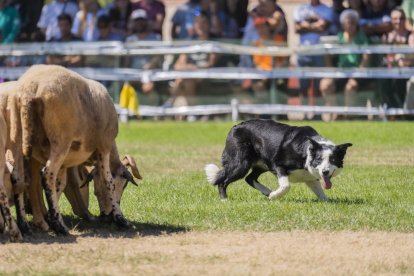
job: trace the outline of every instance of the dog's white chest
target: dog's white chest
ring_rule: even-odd
[[[288,178],[290,183],[303,182],[309,181],[317,179],[305,169],[299,169],[301,170],[296,170],[289,172]]]

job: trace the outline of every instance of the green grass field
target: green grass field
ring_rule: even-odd
[[[187,123],[135,121],[128,124],[121,124],[117,143],[121,155],[128,154],[134,156],[144,180],[139,182],[139,188],[129,185],[126,189],[121,203],[121,207],[125,215],[139,231],[184,229],[189,230],[251,230],[266,231],[323,229],[328,230],[355,230],[413,232],[414,228],[414,138],[413,123],[405,122],[386,123],[380,122],[342,122],[328,123],[316,122],[294,123],[298,125],[310,124],[322,135],[338,143],[351,142],[355,145],[348,149],[344,168],[341,174],[333,180],[333,188],[326,193],[331,203],[320,203],[305,184],[298,183],[293,185],[289,193],[281,201],[270,201],[259,192],[249,186],[242,180],[230,185],[228,189],[229,201],[221,202],[216,187],[207,183],[204,172],[204,166],[209,163],[221,166],[220,158],[228,132],[233,125],[229,122]],[[83,230],[103,226],[98,223],[83,222],[73,216],[69,205],[66,200],[61,200],[60,204],[68,226]],[[277,181],[271,173],[261,175],[260,181],[273,190],[277,189]],[[94,196],[91,196],[91,212],[98,216],[99,210]]]

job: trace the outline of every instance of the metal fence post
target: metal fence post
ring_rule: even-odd
[[[272,58],[272,74],[270,92],[270,103],[272,104],[276,104],[277,102],[277,97],[276,80],[273,71],[274,67],[275,69],[276,62],[276,58],[274,55]],[[273,115],[270,117],[274,120],[277,120],[277,115]]]
[[[238,100],[236,99],[232,99],[231,102],[232,116],[232,120],[235,124],[237,122],[238,118],[238,113],[239,115],[238,108]]]

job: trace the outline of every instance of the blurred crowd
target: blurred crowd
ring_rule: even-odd
[[[225,40],[258,47],[264,47],[270,45],[288,45],[288,26],[293,27],[299,38],[299,46],[316,45],[325,37],[336,37],[336,41],[345,45],[368,45],[373,44],[414,45],[413,25],[414,11],[414,0],[332,0],[330,4],[325,4],[317,0],[307,0],[297,7],[292,15],[285,13],[283,5],[275,0],[260,0],[256,1],[242,0],[191,0],[177,7],[169,25],[171,27],[168,36],[164,33],[165,10],[168,0],[142,0],[138,1],[122,0],[0,0],[0,40],[3,44],[17,42],[122,41],[126,42],[147,41],[158,41],[170,37],[175,40]],[[293,61],[287,57],[273,57],[260,55],[233,57],[225,57],[211,53],[183,54],[176,58],[171,66],[177,70],[184,70],[222,66],[238,66],[269,70],[275,67],[321,67],[326,66],[342,68],[389,67],[404,67],[411,66],[412,56],[400,54],[378,55],[344,54],[332,57],[320,56],[299,56]],[[328,105],[336,105],[336,93],[343,92],[345,96],[345,105],[350,106],[355,104],[355,94],[362,88],[370,84],[370,80],[356,79],[330,79],[312,80],[303,79],[298,82],[301,93],[306,94],[312,86]],[[102,59],[98,57],[52,55],[44,57],[40,56],[6,57],[0,60],[2,66],[27,66],[40,63],[57,64],[69,67],[83,66],[114,67],[114,61],[109,58]],[[383,80],[381,98],[391,106],[401,106],[404,99],[406,80]],[[172,96],[169,103],[180,95],[192,95],[206,87],[206,81],[197,79],[187,80],[177,79],[172,85]],[[163,56],[137,56],[123,60],[120,66],[145,70],[161,68]],[[257,94],[269,91],[270,80],[250,80],[246,79],[236,84]],[[156,89],[154,83],[136,84],[142,93],[149,93]],[[280,86],[286,85],[286,81],[281,81]],[[390,95],[389,90],[399,91]]]

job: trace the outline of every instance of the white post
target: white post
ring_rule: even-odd
[[[238,118],[238,100],[236,99],[232,99],[231,102],[232,116],[232,120],[234,123],[237,122]]]

